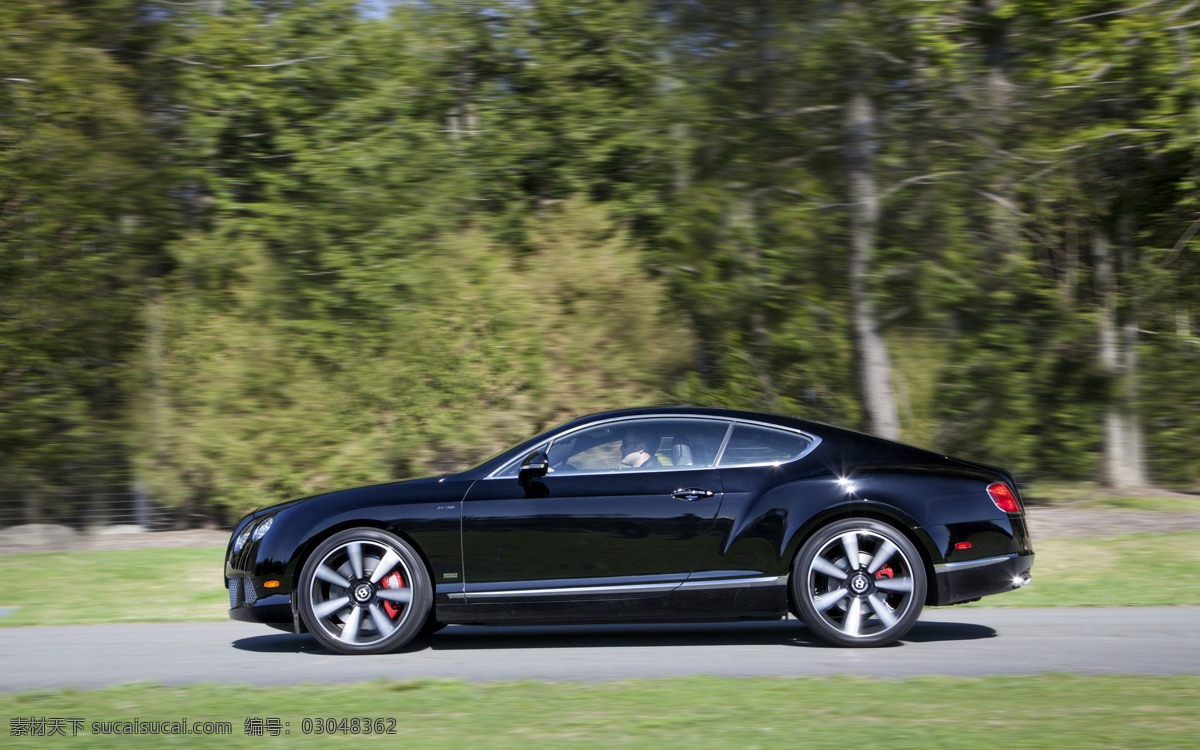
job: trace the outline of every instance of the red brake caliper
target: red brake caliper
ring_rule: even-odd
[[[403,588],[404,582],[398,571],[391,574],[383,578],[381,582],[384,588],[395,589]],[[396,605],[389,601],[384,601],[383,606],[388,616],[394,619],[401,611]]]
[[[877,571],[875,575],[877,580],[881,579],[885,577],[890,579],[894,578],[894,572],[891,567],[886,565]]]

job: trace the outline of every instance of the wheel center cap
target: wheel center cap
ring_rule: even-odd
[[[354,589],[353,595],[356,602],[360,603],[364,603],[371,599],[374,593],[374,589],[370,584],[364,583],[359,583]]]
[[[856,594],[862,594],[867,591],[870,585],[870,582],[867,576],[861,573],[857,573],[849,579],[849,588]]]

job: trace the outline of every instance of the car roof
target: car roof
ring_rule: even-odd
[[[809,420],[772,413],[711,407],[683,406],[660,406],[608,411],[583,416],[562,424],[547,432],[573,428],[587,424],[615,419],[660,416],[675,416],[684,417],[695,416],[761,422],[805,430],[850,432],[844,429]]]

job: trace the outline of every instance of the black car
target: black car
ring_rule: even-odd
[[[904,637],[925,605],[955,604],[1028,585],[1034,553],[1013,478],[1006,472],[844,429],[784,416],[706,408],[657,408],[603,413],[568,422],[462,473],[320,493],[258,510],[238,522],[228,547],[225,572],[232,618],[313,634],[326,648],[343,653],[383,653],[446,624],[525,624],[777,619],[793,613],[825,641],[844,646],[880,646]]]

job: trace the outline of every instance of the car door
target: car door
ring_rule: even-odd
[[[523,484],[518,477],[520,461],[473,485],[464,501],[462,522],[465,592],[467,602],[582,600],[664,595],[684,581],[692,570],[710,533],[724,494],[714,462],[731,424],[727,420],[676,418],[629,419],[585,427],[557,438],[546,447],[551,469],[544,477]],[[638,467],[623,463],[622,447],[644,443],[651,458]]]

